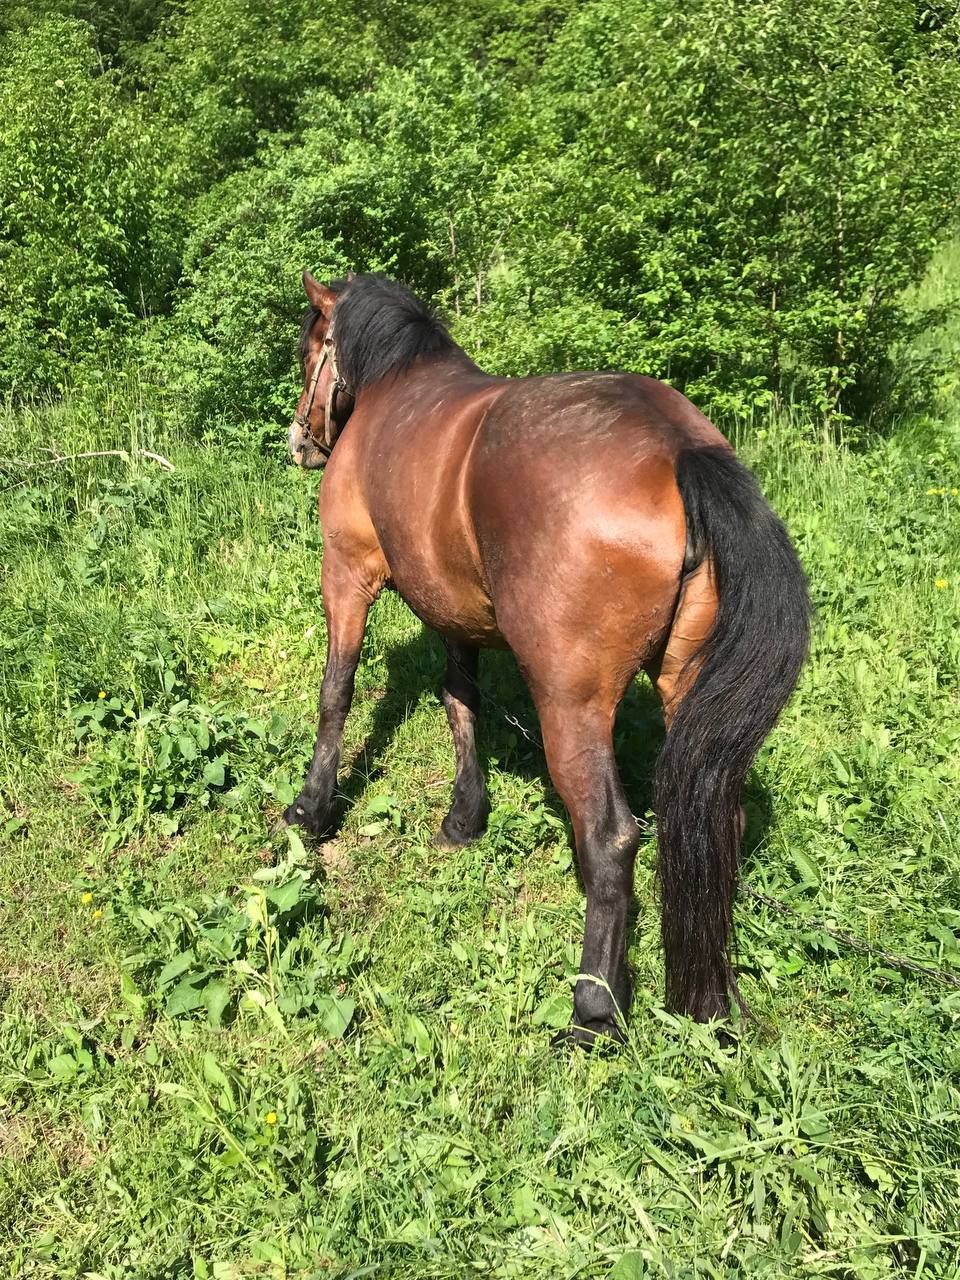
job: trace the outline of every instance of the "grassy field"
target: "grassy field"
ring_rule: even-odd
[[[627,1048],[612,1058],[552,1054],[550,1031],[567,1020],[584,913],[567,826],[537,750],[491,709],[480,733],[495,811],[484,840],[453,855],[429,845],[447,805],[453,755],[438,694],[442,651],[396,597],[374,608],[346,737],[343,831],[317,851],[268,831],[308,762],[324,645],[314,500],[319,481],[229,437],[200,447],[179,440],[126,392],[111,404],[5,415],[0,454],[9,459],[119,447],[157,449],[175,465],[172,473],[136,454],[6,470],[0,520],[0,800],[0,1275],[36,1277],[535,1277],[960,1276],[960,993],[840,947],[815,924],[820,919],[960,975],[960,438],[959,425],[915,426],[861,450],[840,451],[798,420],[770,424],[742,450],[793,533],[810,576],[820,622],[802,685],[751,774],[745,877],[800,913],[789,921],[743,894],[737,907],[743,990],[758,1015],[733,1051],[663,1011],[649,778],[662,727],[650,689],[638,683],[622,707],[617,748],[635,812],[647,819],[638,867],[631,951],[637,994]],[[530,724],[534,714],[509,656],[495,655],[483,667],[484,688]]]

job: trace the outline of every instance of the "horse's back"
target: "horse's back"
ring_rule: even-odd
[[[554,447],[559,442],[585,452],[608,443],[637,450],[658,442],[675,454],[684,445],[723,445],[724,437],[692,402],[670,385],[647,376],[621,372],[588,372],[509,380],[487,412],[483,424],[483,444],[488,448],[525,446]]]

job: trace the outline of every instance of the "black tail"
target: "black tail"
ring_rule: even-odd
[[[687,570],[710,558],[720,601],[712,632],[695,659],[699,672],[675,712],[657,765],[655,787],[668,1006],[703,1020],[726,1014],[731,991],[745,1011],[731,963],[732,915],[741,835],[739,809],[745,774],[796,685],[809,643],[810,611],[805,577],[787,533],[766,502],[750,472],[726,448],[708,447],[681,452],[675,474],[687,518]]]

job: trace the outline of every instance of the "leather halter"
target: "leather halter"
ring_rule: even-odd
[[[344,393],[348,391],[347,385],[339,371],[334,340],[334,325],[331,321],[324,339],[323,350],[317,362],[310,381],[306,405],[304,411],[295,415],[294,421],[320,450],[329,456],[341,431],[334,418],[334,402],[338,393]],[[324,419],[323,442],[316,440],[310,431],[309,423],[320,375],[324,367],[329,361],[332,375],[324,410]]]

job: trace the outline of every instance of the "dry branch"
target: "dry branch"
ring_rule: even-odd
[[[174,465],[162,455],[146,449],[128,450],[113,449],[115,450],[89,451],[68,455],[55,454],[52,458],[33,462],[17,459],[5,459],[0,462],[0,466],[27,469],[39,468],[82,459],[108,457],[120,457],[129,462],[132,455],[140,456],[155,462],[168,471],[175,471]]]

